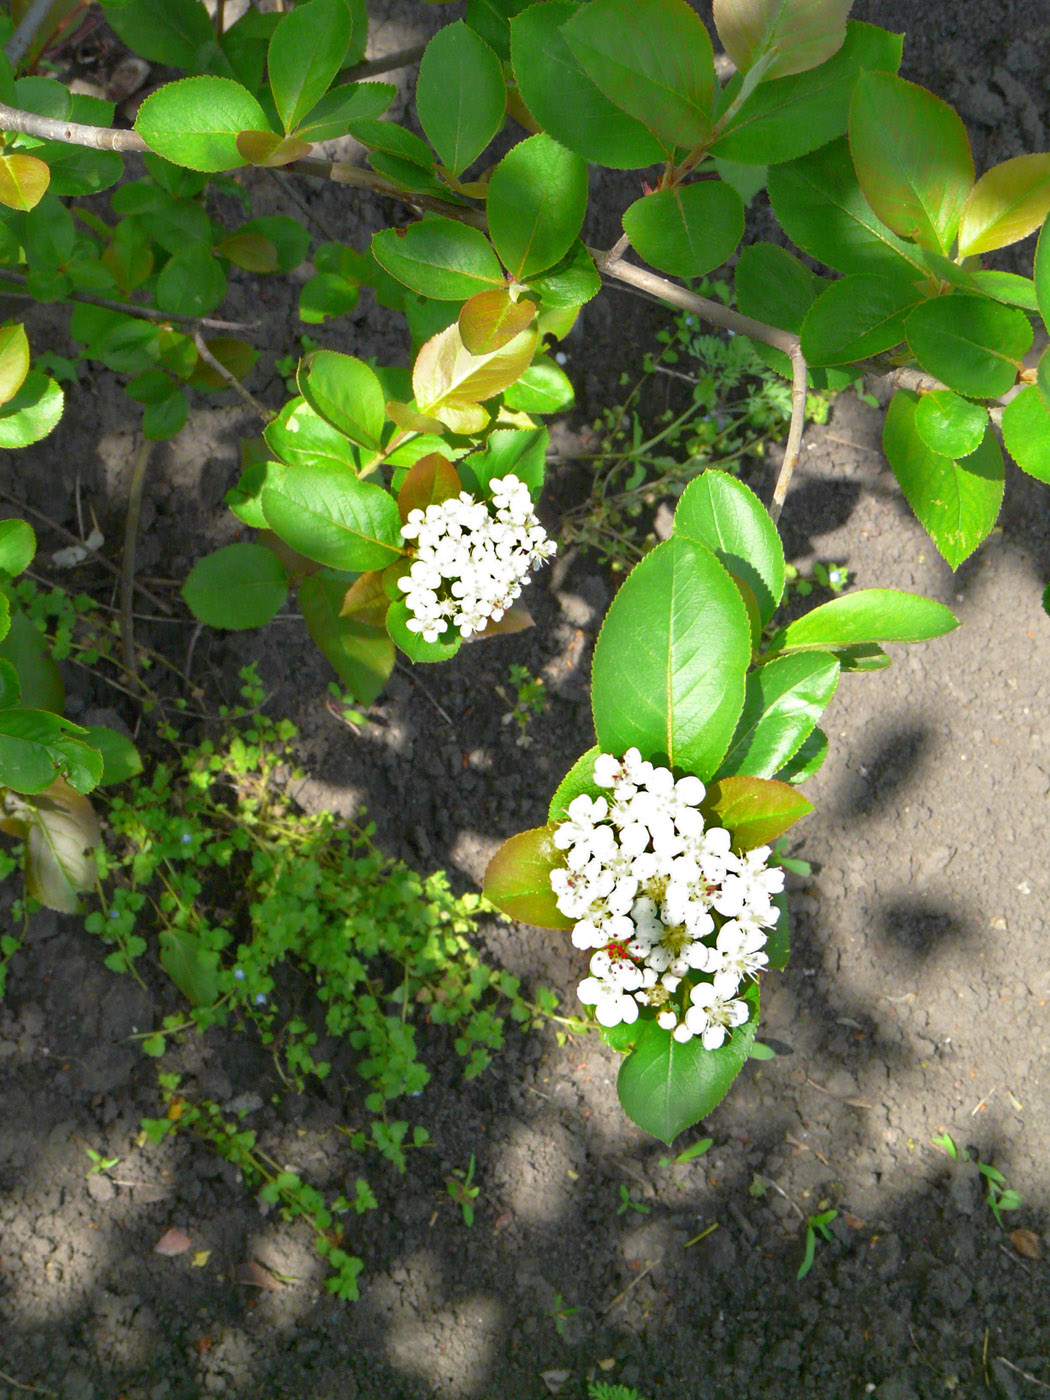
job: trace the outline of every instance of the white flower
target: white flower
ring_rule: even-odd
[[[590,976],[578,985],[578,995],[581,1002],[594,1007],[595,1016],[599,1023],[608,1028],[622,1023],[631,1024],[637,1019],[639,1012],[638,1002],[623,990],[617,983]]]
[[[685,1012],[684,1022],[693,1034],[700,1037],[705,1049],[712,1050],[719,1048],[726,1040],[728,1030],[744,1024],[748,1019],[749,1011],[745,1002],[722,997],[713,985],[704,983],[696,986],[690,992],[690,1008]]]

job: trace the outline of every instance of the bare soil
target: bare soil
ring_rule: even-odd
[[[434,1041],[431,1082],[416,1109],[436,1139],[401,1178],[380,1164],[369,1172],[381,1209],[354,1222],[350,1244],[367,1259],[360,1303],[332,1301],[306,1229],[266,1216],[229,1167],[196,1144],[137,1148],[140,1117],[158,1113],[155,1068],[128,1038],[175,1004],[159,980],[151,995],[103,968],[103,951],[75,918],[37,914],[0,1012],[0,1400],[44,1393],[70,1400],[190,1400],[213,1395],[272,1400],[582,1400],[588,1377],[634,1384],[651,1400],[903,1400],[1039,1396],[1050,1390],[1050,1161],[1047,928],[1050,766],[1050,626],[1038,600],[1050,572],[1050,515],[1044,490],[1011,473],[1001,530],[954,576],[910,515],[880,452],[880,413],[848,394],[837,401],[828,426],[811,428],[782,524],[790,560],[845,563],[858,585],[906,587],[950,604],[963,625],[945,640],[896,652],[890,670],[844,678],[826,719],[832,754],[806,792],[817,805],[795,842],[815,874],[792,882],[793,955],[787,972],[763,979],[764,1039],[776,1057],[749,1065],[724,1104],[701,1126],[715,1146],[688,1166],[661,1165],[668,1152],[624,1120],[615,1097],[616,1058],[591,1036],[557,1046],[553,1032],[517,1037],[480,1080],[464,1084],[459,1059]],[[325,709],[326,667],[296,622],[232,638],[204,631],[193,667],[214,702],[234,697],[236,667],[257,660],[275,712],[300,724],[307,801],[350,813],[366,805],[384,846],[423,869],[444,868],[466,889],[505,836],[542,821],[550,788],[591,739],[586,681],[591,644],[616,582],[584,555],[532,590],[536,628],[394,680],[357,736]],[[957,103],[973,137],[978,167],[1046,144],[1050,22],[1045,3],[857,0],[855,15],[908,33],[904,73]],[[114,376],[93,368],[72,392],[62,426],[43,446],[0,463],[0,488],[74,530],[76,482],[117,555],[137,421]],[[197,556],[234,535],[221,495],[237,474],[238,440],[258,429],[239,401],[209,399],[174,443],[156,450],[139,544],[139,572],[179,581]],[[273,1104],[266,1060],[215,1034],[178,1053],[187,1086],[224,1104],[255,1093],[261,1102],[248,1119],[270,1151],[334,1195],[360,1170],[337,1127],[361,1112],[352,1081]],[[637,366],[659,314],[613,290],[591,306],[567,347],[585,422],[612,396],[620,367]],[[579,958],[560,936],[492,922],[483,935],[488,957],[571,998]],[[514,661],[547,678],[551,702],[527,751],[515,747],[496,688]],[[310,186],[302,192],[313,213],[359,246],[395,213],[347,191]],[[227,313],[267,317],[258,339],[281,351],[294,329],[294,300],[279,284],[244,281],[231,290]],[[997,1226],[972,1171],[952,1169],[930,1140],[943,1130],[1000,1170],[1025,1203]],[[402,331],[364,305],[324,335],[350,353],[405,356]],[[391,4],[371,51],[395,48],[449,18],[448,9]],[[474,1152],[481,1191],[475,1225],[466,1229],[441,1183]],[[591,238],[613,237],[628,177],[600,176]],[[143,637],[183,663],[194,624],[181,612],[177,623],[141,624]],[[107,687],[70,672],[73,714],[107,706],[135,719]],[[802,1282],[803,1217],[833,1205],[839,1213]],[[203,1267],[152,1252],[171,1225],[211,1254]],[[252,1258],[295,1282],[271,1291],[244,1284],[237,1269]],[[30,314],[33,347],[64,346],[62,316]],[[121,1160],[116,1179],[86,1178],[85,1144]],[[283,401],[271,354],[251,384],[268,404]],[[579,479],[573,466],[554,467],[551,498],[562,502]],[[252,191],[259,213],[281,207],[279,190],[260,176]],[[1023,1256],[1008,1235],[1018,1225],[1034,1233],[1042,1258]],[[745,478],[768,498],[776,451]],[[109,601],[108,579],[96,568],[81,583]],[[68,542],[41,526],[44,553]]]

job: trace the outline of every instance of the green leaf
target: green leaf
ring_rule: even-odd
[[[488,899],[512,919],[544,928],[571,929],[575,923],[558,909],[554,892],[550,885],[550,871],[565,866],[564,853],[554,846],[551,826],[544,826],[519,833],[503,843],[490,862],[483,878],[483,892]]]
[[[264,438],[273,453],[291,466],[329,464],[348,474],[356,474],[352,447],[347,437],[303,399],[297,398],[287,402],[276,418],[269,423],[264,431]]]
[[[587,248],[577,239],[567,255],[547,271],[528,281],[529,290],[540,296],[544,308],[575,308],[581,306],[596,296],[601,287],[601,279]]]
[[[772,165],[795,159],[839,137],[846,130],[850,98],[857,75],[868,68],[895,72],[901,61],[903,36],[855,20],[847,25],[846,40],[837,53],[817,69],[798,75],[761,81],[726,125],[710,149],[718,157],[747,164]],[[736,97],[744,80],[737,76],[726,85],[722,100],[724,106]]]
[[[808,311],[824,284],[801,261],[786,250],[770,243],[758,242],[741,248],[735,274],[735,287],[738,309],[744,314],[764,323],[798,334]],[[785,352],[752,340],[753,348],[766,364],[790,379],[792,372],[790,358]]]
[[[287,216],[278,215],[255,218],[241,225],[235,232],[241,235],[260,235],[274,248],[277,260],[277,270],[286,273],[299,266],[307,256],[310,244],[310,233],[300,222]]]
[[[629,207],[623,215],[623,228],[637,252],[659,270],[685,278],[703,275],[724,263],[738,247],[744,228],[744,205],[736,190],[721,181],[704,180],[643,196]]]
[[[790,785],[775,780],[751,776],[728,775],[709,785],[702,807],[709,825],[715,824],[730,830],[735,847],[745,851],[769,844],[798,820],[813,810],[813,805]]]
[[[506,281],[498,260],[487,238],[478,230],[455,220],[441,217],[429,217],[403,230],[383,229],[374,235],[370,249],[376,261],[397,280],[423,296],[445,301],[464,301],[482,291],[505,287]]]
[[[265,129],[268,125],[264,111],[255,98],[236,82],[226,78],[199,76],[168,83],[145,99],[139,108],[134,128],[153,151],[176,164],[200,171],[214,172],[241,167],[246,163],[237,148],[236,136],[243,131]]]
[[[417,110],[421,125],[441,161],[453,176],[459,176],[482,152],[503,124],[506,102],[506,91],[501,62],[491,47],[460,19],[439,31],[428,44],[420,64],[416,92]]]
[[[773,653],[815,648],[827,649],[887,642],[915,642],[929,640],[954,630],[959,623],[949,609],[937,601],[893,589],[871,589],[843,595],[814,609],[784,628],[771,640],[769,652]]]
[[[23,794],[39,793],[52,784],[56,778],[69,767],[69,758],[62,741],[70,737],[70,730],[78,734],[84,731],[48,711],[19,708],[0,711],[0,784]],[[101,759],[97,765],[101,772]]]
[[[744,678],[751,652],[750,626],[740,594],[726,570],[707,548],[678,534],[648,554],[623,583],[608,612],[595,647],[592,671],[592,703],[597,741],[603,752],[620,755],[635,745],[647,759],[665,756],[671,765],[706,779],[724,755],[743,703]]]
[[[573,386],[567,375],[555,362],[545,355],[537,355],[516,381],[504,392],[504,404],[508,409],[530,413],[553,413],[572,407],[575,397]]]
[[[450,627],[443,637],[452,636],[452,641],[426,642],[419,633],[409,629],[407,624],[412,615],[403,601],[393,601],[388,609],[386,624],[390,637],[412,662],[436,663],[447,660],[456,654],[462,644],[462,638],[459,632]]]
[[[412,387],[419,412],[435,417],[457,432],[480,431],[488,421],[488,413],[478,405],[505,390],[521,376],[532,361],[537,341],[536,329],[532,325],[498,350],[481,356],[471,355],[463,345],[458,326],[453,324],[427,341],[419,351],[412,373]]]
[[[974,182],[974,165],[965,128],[954,110],[927,90],[889,73],[863,72],[854,87],[849,120],[850,148],[860,187],[873,211],[891,230],[928,248],[948,255]]]
[[[394,667],[395,647],[383,626],[363,619],[361,614],[341,615],[347,595],[347,581],[322,570],[301,581],[298,593],[299,603],[310,635],[334,669],[342,684],[361,705],[370,706],[380,694]]]
[[[64,400],[63,391],[56,382],[36,369],[29,371],[18,393],[0,408],[0,449],[23,448],[46,437],[57,424],[62,415]]]
[[[310,112],[299,121],[294,133],[299,139],[310,142],[318,142],[342,138],[347,135],[353,123],[360,120],[380,117],[389,107],[397,94],[397,88],[391,83],[361,82],[343,85],[327,92]]]
[[[1011,273],[988,269],[968,271],[966,285],[996,300],[1036,312],[1038,306],[1034,282],[1030,279]]]
[[[841,272],[879,272],[887,268],[907,274],[912,268],[918,276],[926,272],[916,253],[875,214],[862,193],[851,162],[848,144],[843,137],[797,160],[770,168],[767,187],[774,214],[793,243],[804,252]]]
[[[962,395],[977,398],[996,398],[1013,386],[1033,338],[1032,326],[1023,312],[977,296],[954,293],[924,302],[911,312],[905,324],[908,346],[925,371]]]
[[[553,266],[567,254],[580,233],[587,206],[588,184],[586,164],[580,157],[542,132],[517,144],[498,164],[489,181],[486,208],[490,237],[501,260],[516,279],[531,277]]]
[[[0,657],[10,662],[17,672],[21,694],[21,703],[29,708],[61,713],[65,703],[65,692],[61,674],[51,655],[50,648],[42,634],[20,610],[11,616],[9,628],[0,643]],[[0,631],[6,619],[7,601],[4,597],[0,609]]]
[[[1033,276],[1039,313],[1045,324],[1050,324],[1050,235],[1047,231],[1048,224],[1044,224],[1037,241],[1034,263]]]
[[[197,933],[188,928],[169,925],[161,930],[159,936],[159,959],[162,966],[182,993],[193,1006],[209,1006],[218,999],[220,988],[216,953],[205,946]]]
[[[754,594],[762,623],[769,621],[782,597],[785,580],[784,554],[779,535],[768,513],[750,488],[726,473],[708,469],[687,487],[680,500],[674,515],[674,533],[697,541],[709,548],[730,574],[744,581]]]
[[[187,421],[189,405],[185,394],[172,383],[169,393],[162,398],[145,406],[142,421],[143,434],[151,440],[166,440],[175,436]]]
[[[853,0],[714,0],[714,21],[725,51],[742,74],[767,55],[775,56],[773,62],[765,71],[765,78],[771,79],[804,72],[822,64],[841,48],[846,34],[846,21]]]
[[[288,472],[279,487],[265,487],[262,493],[262,508],[269,526],[291,547],[308,558],[339,570],[361,571],[382,568],[402,556],[400,522],[395,501],[383,488],[359,480],[353,473],[322,463],[299,465],[294,472]]]
[[[850,364],[891,349],[903,342],[905,318],[908,310],[921,300],[922,295],[908,278],[863,273],[848,275],[826,287],[808,311],[801,329],[802,352],[810,366]]]
[[[14,578],[25,570],[32,561],[36,551],[36,541],[34,532],[27,522],[17,519],[9,519],[0,522],[0,575],[8,579]]]
[[[757,984],[753,984],[744,995],[753,1013],[747,1023],[733,1031],[729,1040],[717,1050],[707,1052],[697,1036],[680,1044],[653,1019],[646,1022],[633,1050],[622,1063],[616,1087],[623,1111],[637,1125],[670,1146],[678,1134],[704,1118],[720,1103],[748,1059],[757,1029],[759,996]]]
[[[159,275],[156,286],[156,303],[160,310],[178,315],[198,317],[207,315],[221,303],[226,293],[226,277],[221,265],[208,248],[188,247],[172,256]]]
[[[347,438],[373,452],[380,451],[380,440],[386,420],[384,392],[375,373],[360,360],[331,350],[317,350],[306,357],[300,367],[297,383],[309,405],[325,420]]]
[[[126,46],[152,63],[187,69],[194,66],[198,50],[214,38],[206,9],[196,0],[134,0],[134,3],[117,4],[111,3],[105,6],[106,21]]]
[[[483,449],[468,456],[460,464],[461,471],[469,471],[481,495],[488,495],[488,483],[494,478],[502,478],[511,472],[527,485],[533,500],[538,499],[544,481],[546,456],[549,445],[549,435],[546,428],[527,429],[497,429],[491,432]]]
[[[514,75],[521,97],[538,125],[563,145],[593,163],[616,169],[641,169],[664,159],[666,150],[639,121],[634,120],[606,97],[585,71],[563,37],[561,26],[578,10],[575,0],[551,0],[529,6],[511,20],[511,52]]]
[[[746,775],[771,779],[790,761],[814,728],[822,712],[834,694],[840,671],[840,664],[833,656],[813,651],[785,656],[753,671],[747,677],[744,706],[728,752],[718,771],[719,775]]]
[[[282,17],[273,32],[268,49],[267,62],[269,82],[278,115],[286,132],[292,132],[324,95],[342,67],[352,31],[351,17],[344,0],[307,0]]]
[[[50,171],[48,165],[38,157],[20,153],[6,154],[0,155],[0,204],[15,210],[26,211],[35,207],[47,191],[50,181]]]
[[[1024,387],[1003,409],[1001,424],[1003,440],[1008,452],[1026,473],[1050,485],[1050,407],[1037,385]]]
[[[959,257],[965,257],[995,250],[1025,238],[1041,226],[1050,212],[1050,154],[1039,153],[1018,156],[994,166],[982,175],[971,192],[963,211],[959,232]]]
[[[352,122],[350,133],[373,153],[381,153],[391,156],[397,161],[418,167],[419,171],[431,175],[435,168],[435,159],[430,147],[413,132],[395,122],[387,120],[362,119]],[[434,191],[447,195],[447,189],[438,183]],[[408,171],[401,171],[405,181],[409,181],[413,178]]]
[[[556,824],[565,819],[569,805],[578,796],[584,794],[595,798],[604,792],[593,780],[594,763],[601,751],[598,746],[593,746],[577,760],[556,789],[549,804],[548,823]]]
[[[989,419],[987,409],[948,390],[937,390],[923,394],[915,405],[914,426],[926,447],[935,453],[952,458],[965,457],[976,451],[985,435]]]
[[[106,786],[126,781],[143,771],[142,759],[130,738],[106,725],[87,726],[83,741],[100,753],[102,760],[102,772],[99,785]]]
[[[21,698],[21,690],[17,671],[14,665],[8,660],[0,658],[0,707],[5,709],[18,704]]]
[[[691,149],[702,144],[710,135],[715,81],[711,40],[699,16],[682,0],[590,0],[562,26],[562,34],[576,58],[598,88],[611,102],[646,127],[665,146]]]
[[[908,391],[898,391],[885,418],[883,444],[886,457],[912,509],[951,568],[956,569],[990,533],[998,517],[1004,490],[1004,471],[1002,455],[991,425],[987,424],[978,450],[958,460],[929,449],[916,426],[917,397]]]
[[[822,765],[827,755],[829,746],[827,735],[817,727],[803,742],[791,760],[774,775],[778,780],[793,784],[799,784],[814,775]]]
[[[203,557],[195,563],[182,589],[183,597],[194,616],[209,625],[234,630],[241,630],[264,625],[279,611],[287,598],[288,580],[285,568],[273,550],[263,545],[247,543],[235,543]]]

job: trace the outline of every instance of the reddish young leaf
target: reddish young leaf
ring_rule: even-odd
[[[462,489],[459,477],[452,463],[438,453],[430,453],[416,461],[409,470],[401,486],[397,500],[398,508],[402,521],[407,521],[409,513],[416,509],[425,510],[429,506],[459,495]]]
[[[547,826],[519,833],[504,843],[492,858],[482,883],[485,896],[511,918],[545,928],[571,929],[575,923],[558,909],[555,895],[550,885],[550,871],[564,867],[564,855],[553,844],[553,827]]]
[[[461,308],[458,320],[461,337],[466,348],[471,354],[482,355],[500,349],[530,324],[536,312],[535,304],[525,299],[513,300],[507,288],[496,288],[473,295]]]
[[[813,805],[790,785],[777,780],[742,776],[729,776],[708,785],[702,809],[708,822],[722,826],[731,832],[735,844],[744,851],[769,843],[786,830],[796,821],[813,810]]]

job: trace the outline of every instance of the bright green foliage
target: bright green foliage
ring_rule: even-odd
[[[136,129],[153,151],[176,164],[198,171],[214,172],[236,168],[246,163],[237,146],[236,135],[242,131],[266,128],[267,124],[264,111],[256,99],[238,83],[219,77],[194,77],[164,86],[143,102],[136,118]]]
[[[461,20],[442,28],[429,44],[420,64],[416,100],[421,123],[440,160],[453,176],[459,176],[482,152],[504,122],[506,91],[501,65],[495,51]]]
[[[700,182],[648,195],[632,204],[623,214],[623,228],[637,252],[655,267],[663,271],[685,278],[700,276],[722,265],[736,249],[744,230],[744,207],[739,195],[730,185],[720,182]]]
[[[286,572],[274,552],[262,545],[238,543],[226,547],[199,560],[194,566],[183,588],[183,595],[195,616],[213,626],[240,629],[259,626],[270,620],[285,602],[289,590]]]
[[[587,204],[587,177],[585,161],[542,133],[516,145],[493,171],[488,187],[487,214],[490,236],[503,263],[515,279],[528,279],[555,266],[568,252],[579,234]]]

